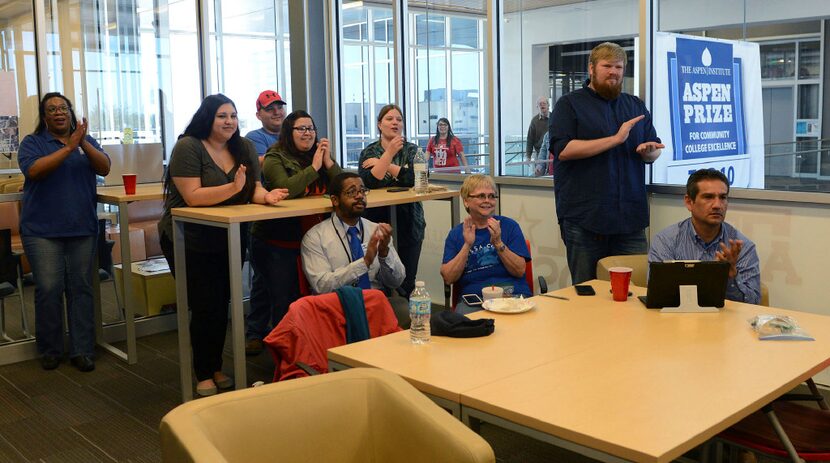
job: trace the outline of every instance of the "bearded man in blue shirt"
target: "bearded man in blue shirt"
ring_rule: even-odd
[[[645,182],[645,165],[656,160],[664,146],[655,131],[650,113],[639,98],[621,92],[627,56],[625,50],[617,44],[606,42],[594,47],[589,58],[589,78],[582,87],[558,99],[550,120],[550,149],[554,156],[554,187],[557,214],[562,238],[566,247],[568,264],[573,284],[596,278],[596,265],[598,260],[609,255],[642,254],[648,250],[645,232],[649,219]]]

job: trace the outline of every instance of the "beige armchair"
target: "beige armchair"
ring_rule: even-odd
[[[610,281],[610,277],[608,269],[612,267],[629,267],[633,269],[631,283],[637,286],[646,287],[647,285],[648,265],[647,254],[636,254],[634,255],[620,255],[610,256],[600,259],[597,263],[596,272],[598,280]]]
[[[377,369],[359,368],[270,384],[259,387],[229,392],[180,405],[163,418],[160,427],[162,457],[165,462],[247,462],[271,461],[300,462],[382,462],[394,461],[453,462],[495,462],[494,454],[488,443],[395,374]]]

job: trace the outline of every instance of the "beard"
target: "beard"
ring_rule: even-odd
[[[595,75],[591,75],[591,85],[595,92],[605,99],[610,101],[615,99],[621,94],[622,88],[622,78],[616,85],[612,85],[605,82],[601,82],[596,79]]]

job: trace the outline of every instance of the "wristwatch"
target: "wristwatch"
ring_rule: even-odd
[[[502,252],[507,248],[505,244],[502,241],[502,243],[496,246],[496,248],[498,252]]]

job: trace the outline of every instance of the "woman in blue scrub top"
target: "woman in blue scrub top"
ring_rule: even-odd
[[[92,283],[98,229],[97,212],[96,175],[106,176],[110,169],[110,159],[93,137],[87,135],[88,125],[86,118],[77,121],[71,102],[60,93],[47,93],[39,104],[39,120],[35,131],[22,140],[18,153],[18,163],[25,177],[20,226],[24,251],[31,265],[35,286],[36,342],[43,369],[56,369],[64,356],[63,325],[63,310],[65,297],[70,340],[69,355],[71,363],[82,372],[94,371],[95,332]]]

